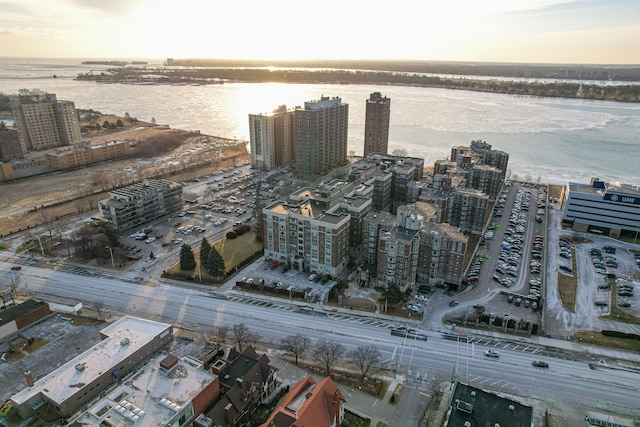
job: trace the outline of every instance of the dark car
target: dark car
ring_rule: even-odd
[[[450,307],[454,307],[458,305],[459,303],[460,302],[454,300],[450,302],[449,305]]]
[[[13,266],[12,265],[11,270],[17,271],[21,270],[22,267],[20,266]]]
[[[532,364],[532,366],[536,367],[547,368],[549,367],[548,363],[544,361],[533,361]]]

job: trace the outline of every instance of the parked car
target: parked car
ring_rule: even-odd
[[[459,303],[458,301],[452,300],[449,304],[450,307],[454,307],[458,305]]]
[[[22,267],[20,266],[13,266],[12,265],[11,270],[16,271],[20,271]]]

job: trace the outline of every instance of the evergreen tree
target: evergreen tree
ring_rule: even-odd
[[[380,303],[383,304],[394,305],[399,303],[403,303],[406,299],[405,295],[404,295],[397,284],[391,283],[382,293],[379,299]]]
[[[191,246],[186,243],[182,245],[180,255],[180,270],[193,270],[196,266],[195,257]]]
[[[220,254],[215,247],[211,245],[209,255],[207,262],[207,267],[209,274],[216,277],[220,276],[224,276],[226,269],[224,260]]]
[[[201,242],[199,258],[201,266],[206,269],[208,270],[209,255],[211,250],[211,246],[205,237],[203,237]]]
[[[261,242],[263,241],[263,224],[262,211],[264,204],[260,192],[260,184],[258,184],[256,188],[255,199],[255,206],[253,214],[254,220],[255,218],[254,230],[256,237],[256,241]]]

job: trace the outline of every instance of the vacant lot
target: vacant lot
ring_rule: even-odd
[[[176,181],[188,180],[234,164],[246,163],[250,157],[243,142],[216,138],[204,135],[193,134],[178,148],[163,156],[148,158],[131,158],[103,163],[71,171],[48,174],[0,184],[0,236],[43,223],[51,219],[59,219],[96,210],[98,201],[108,199],[109,195],[105,191],[115,186],[126,185],[151,177],[160,177]],[[186,135],[185,131],[175,130],[158,127],[141,127],[97,135],[91,139],[91,143],[97,143],[109,140],[126,140],[132,142],[167,134]]]

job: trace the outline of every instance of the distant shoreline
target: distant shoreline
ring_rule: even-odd
[[[76,79],[105,83],[202,85],[230,83],[282,83],[305,84],[359,84],[427,87],[507,94],[516,96],[583,99],[640,103],[640,84],[616,85],[606,85],[568,81],[542,82],[533,80],[521,81],[473,78],[458,74],[454,77],[427,75],[423,72],[338,69],[331,68],[313,69],[285,69],[234,67],[214,67],[194,62],[187,66],[185,62],[173,60],[167,67],[135,67],[111,68],[102,73],[80,73]]]
[[[87,65],[100,65],[115,66],[138,65],[146,65],[149,64],[145,61],[135,61],[127,62],[129,61],[106,60],[102,61],[98,60],[92,60],[88,61],[84,61],[80,64]]]

